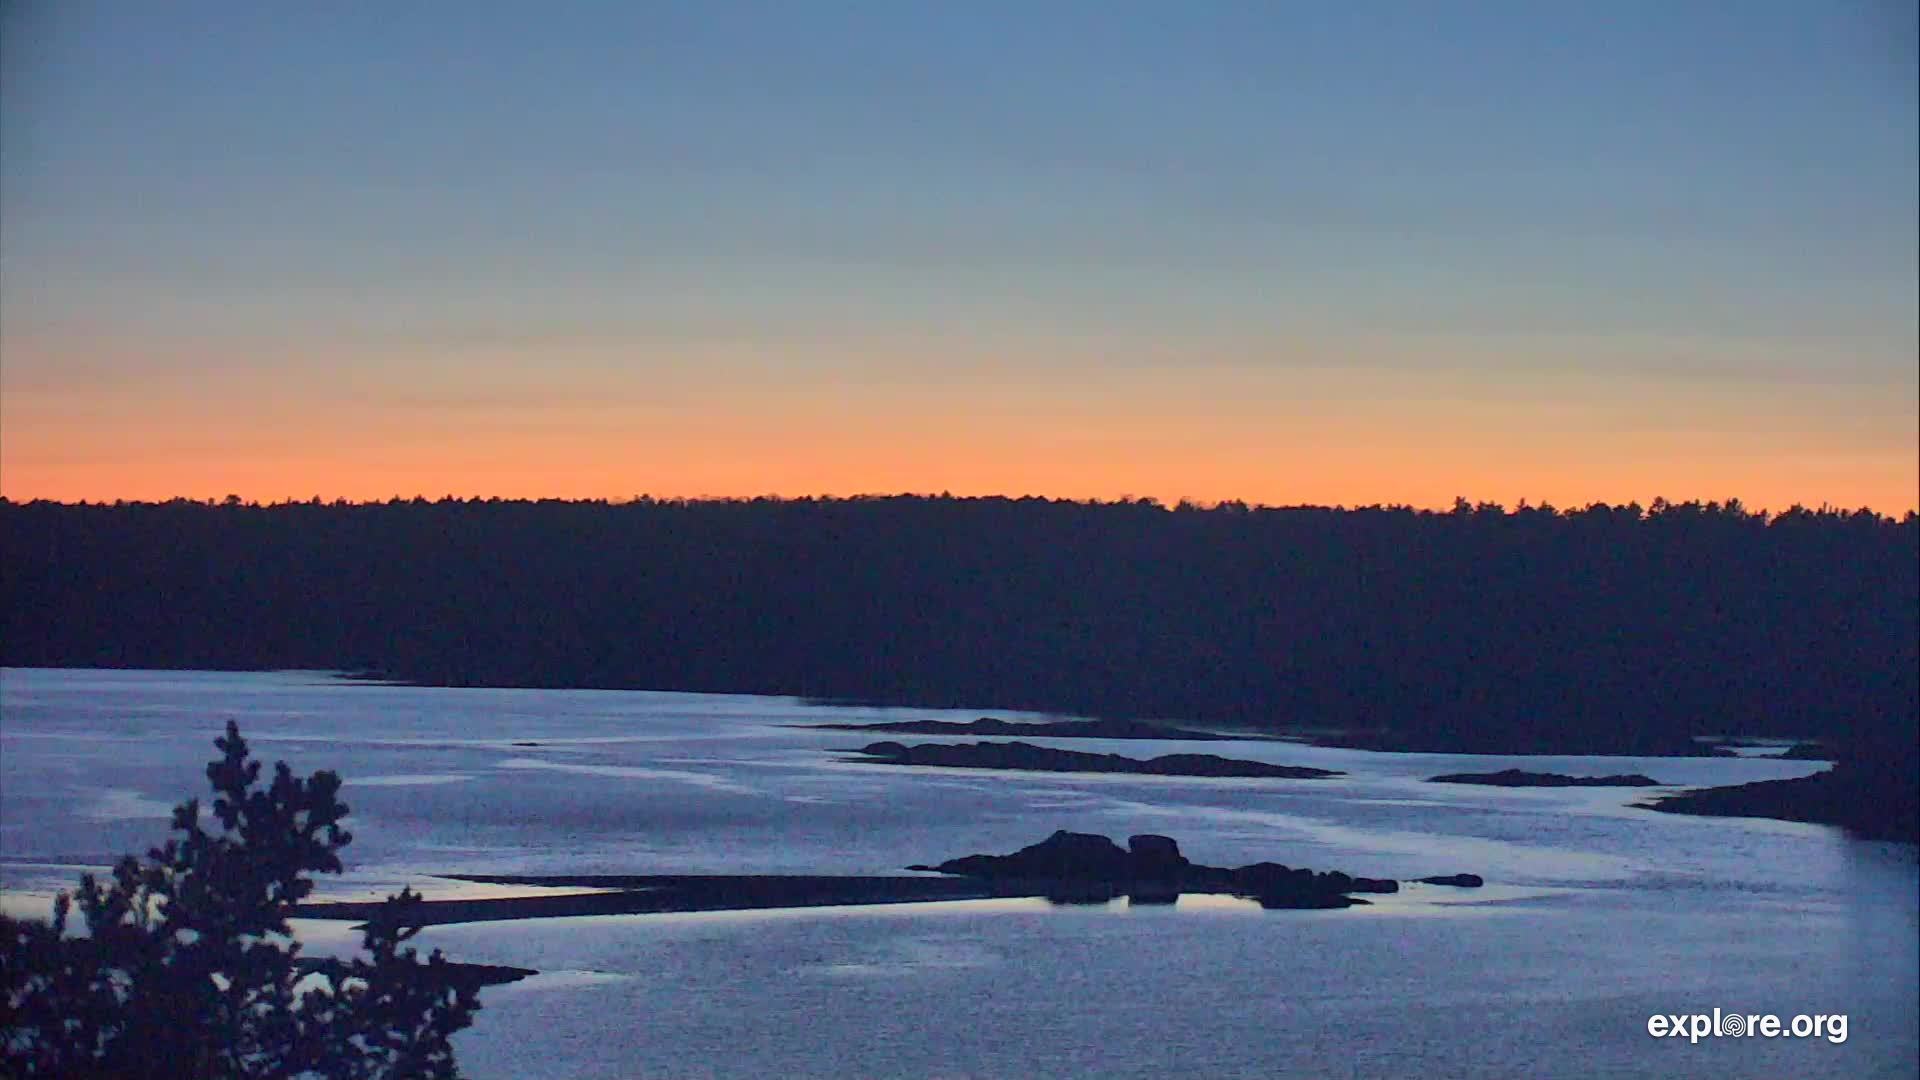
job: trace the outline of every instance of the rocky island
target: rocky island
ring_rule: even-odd
[[[1354,894],[1390,894],[1400,891],[1400,881],[1317,871],[1265,861],[1233,868],[1207,866],[1188,861],[1172,838],[1153,834],[1133,835],[1124,849],[1104,835],[1062,831],[1008,855],[973,855],[905,869],[943,876],[623,874],[445,875],[452,880],[586,891],[499,897],[418,901],[412,919],[421,926],[539,918],[817,907],[1036,897],[1063,904],[1098,903],[1125,896],[1135,905],[1174,903],[1181,893],[1225,894],[1248,898],[1271,910],[1340,908],[1367,903]],[[362,921],[378,916],[383,905],[369,901],[323,901],[298,904],[294,917]],[[523,969],[476,967],[462,975],[486,986],[533,974]],[[1454,874],[1416,879],[1423,884],[1471,888],[1484,884],[1477,874]]]
[[[1540,773],[1511,768],[1491,773],[1467,773],[1445,774],[1428,778],[1427,782],[1436,783],[1467,784],[1515,788],[1522,787],[1629,787],[1662,786],[1661,782],[1641,774],[1619,774],[1595,777],[1582,777],[1553,773]]]
[[[1201,754],[1170,754],[1142,760],[1119,755],[1060,750],[1022,742],[905,745],[894,741],[874,742],[854,752],[861,756],[850,759],[867,763],[932,767],[1090,773],[1110,773],[1165,776],[1313,779],[1344,775],[1336,771],[1298,766],[1289,766]]]
[[[1058,830],[1046,839],[1007,855],[970,855],[933,865],[914,865],[907,869],[980,879],[1003,889],[1010,886],[1067,902],[1099,902],[1125,895],[1134,903],[1171,903],[1180,893],[1223,893],[1249,898],[1270,909],[1342,908],[1368,902],[1353,895],[1398,893],[1399,881],[1354,876],[1338,871],[1317,872],[1265,861],[1228,869],[1189,862],[1172,838],[1154,834],[1131,835],[1124,849],[1104,835]],[[1459,874],[1420,880],[1430,884],[1477,887],[1484,883],[1477,875]]]

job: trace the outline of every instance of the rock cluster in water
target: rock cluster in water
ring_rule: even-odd
[[[1225,893],[1251,898],[1268,908],[1338,908],[1367,902],[1352,894],[1386,894],[1400,891],[1398,881],[1353,876],[1339,871],[1318,872],[1267,861],[1229,869],[1195,864],[1183,856],[1173,838],[1152,834],[1133,835],[1124,849],[1105,835],[1057,831],[1045,840],[1007,855],[969,855],[932,866],[916,865],[908,869],[966,876],[1000,882],[1012,880],[1045,883],[1036,891],[1055,899],[1101,901],[1127,894],[1134,903],[1171,902],[1182,892]],[[1473,887],[1483,884],[1477,875],[1461,874],[1421,880],[1429,883]]]

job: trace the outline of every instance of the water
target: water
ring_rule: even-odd
[[[1208,744],[1035,740],[1132,756],[1191,750],[1347,771],[1326,781],[1176,779],[912,770],[843,762],[827,751],[869,741],[859,733],[796,730],[790,724],[920,718],[971,719],[977,712],[827,708],[779,698],[649,693],[421,689],[352,684],[304,673],[248,674],[6,670],[0,686],[0,903],[34,913],[78,871],[159,839],[171,803],[202,790],[213,737],[233,717],[261,756],[342,773],[355,836],[347,876],[322,882],[321,896],[364,898],[411,884],[433,896],[498,891],[434,878],[440,873],[893,872],[910,863],[1025,845],[1056,829],[1173,834],[1196,861],[1229,865],[1263,859],[1389,878],[1471,870],[1489,879],[1483,891],[1417,887],[1349,911],[1265,912],[1221,898],[1188,898],[1173,909],[991,901],[792,911],[541,920],[431,928],[421,938],[459,960],[539,968],[541,976],[484,992],[484,1011],[457,1043],[472,1076],[1382,1076],[1912,1076],[1916,1064],[1920,879],[1912,847],[1854,841],[1819,825],[1654,814],[1631,806],[1647,789],[1510,790],[1420,783],[1427,774],[1519,767],[1566,772],[1642,772],[1673,784],[1719,784],[1808,774],[1823,764],[1745,759],[1533,758],[1379,754],[1257,742]],[[1712,1011],[1848,1014],[1848,1039],[1653,1039],[1648,1014]],[[343,925],[308,922],[300,930],[322,950],[346,941]]]

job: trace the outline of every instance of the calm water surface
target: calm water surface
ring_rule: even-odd
[[[352,684],[304,673],[250,674],[6,670],[0,674],[0,904],[34,914],[78,872],[160,839],[171,804],[200,791],[219,727],[235,718],[260,755],[342,773],[353,814],[348,874],[322,883],[321,896],[364,897],[411,884],[432,896],[503,891],[435,879],[443,873],[896,872],[906,864],[1026,845],[1054,829],[1172,834],[1194,860],[1228,865],[1264,859],[1395,879],[1469,870],[1489,879],[1479,892],[1414,886],[1367,909],[1272,913],[1218,898],[1188,898],[1172,909],[993,901],[791,911],[544,920],[432,928],[421,937],[457,959],[539,968],[541,976],[484,992],[485,1009],[458,1045],[471,1076],[1384,1076],[1906,1076],[1916,1070],[1920,888],[1913,847],[1853,841],[1823,826],[1652,814],[1631,806],[1646,790],[1504,790],[1420,783],[1433,773],[1518,767],[1569,772],[1641,772],[1680,786],[1806,775],[1822,764],[1749,759],[1551,758],[1378,754],[1267,743],[1036,741],[1135,756],[1192,750],[1347,771],[1324,781],[1229,780],[924,771],[846,763],[827,751],[868,741],[860,733],[800,731],[789,724],[919,718],[972,719],[978,712],[828,708],[781,698],[657,693],[422,689]],[[1712,1011],[1848,1014],[1848,1039],[1655,1040],[1645,1032],[1648,1014]],[[345,942],[344,924],[303,923],[316,950]]]

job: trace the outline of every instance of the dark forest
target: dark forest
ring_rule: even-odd
[[[1736,733],[1824,739],[1857,760],[1912,759],[1920,689],[1920,520],[1841,511],[1748,512],[1736,502],[1514,509],[1458,503],[1453,511],[1244,507],[904,496],[842,499],[591,502],[466,500],[272,504],[0,504],[5,574],[0,658],[8,665],[241,669],[326,668],[439,685],[636,688],[788,694],[827,699],[1173,719],[1263,730],[1336,729],[1357,746],[1502,752],[1688,752],[1696,735]]]

